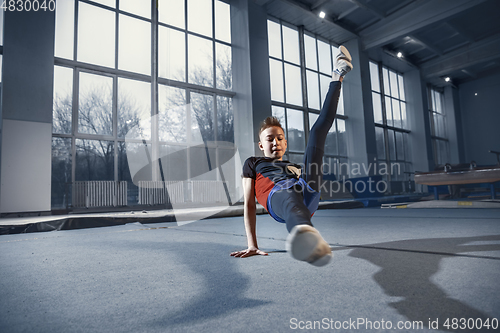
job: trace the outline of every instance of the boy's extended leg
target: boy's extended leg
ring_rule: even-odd
[[[304,188],[303,195],[304,207],[308,207],[310,214],[315,212],[318,205],[322,179],[322,168],[325,144],[328,133],[333,124],[336,114],[338,102],[340,97],[341,81],[344,75],[352,69],[351,56],[345,47],[341,46],[339,48],[340,53],[336,56],[335,70],[333,74],[328,93],[319,116],[312,128],[310,132],[308,144],[304,156],[304,168],[302,177],[307,184],[309,188]],[[311,224],[309,218],[308,223],[298,224],[294,225],[287,239],[287,249],[295,259],[306,261],[316,266],[322,266],[327,264],[330,260],[332,256],[331,250],[328,244]]]
[[[340,97],[341,83],[340,81],[332,81],[321,112],[318,118],[311,129],[304,157],[304,168],[301,176],[314,192],[319,193],[320,191],[322,179],[322,168],[325,144],[328,133],[334,122],[336,114],[338,102]]]
[[[328,133],[334,122],[336,115],[341,89],[341,83],[340,79],[348,72],[352,69],[351,58],[350,54],[344,46],[339,46],[339,53],[336,58],[335,68],[326,98],[319,116],[311,129],[304,157],[304,168],[302,177],[315,192],[320,192],[322,177],[322,168],[325,144]]]
[[[327,134],[333,123],[340,94],[341,83],[337,81],[332,82],[320,115],[311,130],[309,140],[304,157],[304,168],[301,176],[312,189],[303,189],[299,186],[281,190],[274,193],[271,198],[271,206],[274,213],[286,222],[287,228],[289,232],[297,225],[305,224],[313,226],[310,220],[311,214],[317,209],[317,203],[312,205],[312,209],[306,205],[312,197],[319,197],[322,174],[321,166],[324,153],[324,148]]]

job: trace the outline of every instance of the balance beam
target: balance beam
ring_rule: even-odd
[[[494,183],[500,181],[500,166],[494,166],[492,167],[478,167],[473,169],[463,170],[456,170],[427,172],[415,173],[414,180],[418,184],[433,186],[446,185],[459,185],[470,184],[489,183],[491,191],[492,199],[495,199],[495,192]],[[437,194],[437,188],[435,188],[434,192],[436,200],[440,200]]]

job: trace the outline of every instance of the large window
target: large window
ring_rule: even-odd
[[[408,138],[409,131],[406,110],[406,103],[404,87],[404,76],[386,67],[374,62],[370,62],[370,74],[377,150],[377,158],[380,171],[383,167],[387,167],[387,181],[391,181],[391,192],[400,192],[405,190],[405,185],[412,172],[411,156],[409,151]]]
[[[169,162],[162,157],[178,151],[190,156],[194,145],[204,145],[213,166],[234,150],[233,108],[230,19],[230,8],[227,3],[216,0],[154,0],[148,1],[122,0],[66,0],[57,2],[56,15],[53,124],[53,208],[66,206],[71,200],[68,188],[76,181],[128,181],[128,204],[137,203],[137,187],[132,181],[126,147],[136,145],[137,149],[146,149],[150,158]],[[183,168],[163,164],[160,172],[149,170],[154,180],[183,180],[196,176],[197,160],[185,157]],[[221,175],[214,173],[209,178],[220,181]]]
[[[333,60],[338,51],[337,47],[303,30],[285,23],[269,19],[268,24],[268,34],[272,108],[273,115],[279,118],[287,133],[288,151],[285,158],[297,163],[302,163],[308,132],[318,117],[324,100],[328,91],[333,69]],[[337,118],[327,137],[324,162],[329,165],[325,170],[338,170],[336,163],[347,163],[347,146],[345,130],[345,122],[347,118],[344,114],[342,93],[337,112]]]
[[[443,105],[443,94],[432,87],[428,89],[429,96],[428,100],[429,102],[429,111],[431,131],[431,135],[433,146],[434,160],[437,165],[444,165],[450,161],[449,152],[449,142],[447,136],[445,122],[446,122],[446,118]]]

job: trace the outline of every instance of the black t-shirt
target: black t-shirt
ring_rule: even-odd
[[[301,173],[301,166],[297,164],[288,161],[284,161],[266,157],[250,157],[245,162],[243,168],[243,177],[251,178],[255,180],[255,194],[259,203],[267,209],[267,198],[274,185],[280,181],[288,179],[298,179]]]

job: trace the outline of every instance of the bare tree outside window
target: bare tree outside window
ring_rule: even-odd
[[[56,95],[53,102],[53,133],[61,133],[70,134],[72,131],[72,124],[71,120],[72,108],[72,95],[60,96]]]
[[[166,88],[160,87],[160,112],[165,112],[168,116],[168,121],[162,121],[160,116],[160,132],[166,140],[164,141],[184,142],[185,135],[183,131],[186,121],[185,116],[178,114],[188,111],[180,106],[191,104],[191,119],[192,139],[195,141],[215,141],[215,121],[217,121],[217,141],[234,142],[234,118],[231,99],[218,96],[216,105],[217,109],[216,119],[214,119],[214,104],[213,95],[196,93],[190,93],[190,104],[184,90],[173,88]],[[220,89],[230,90],[232,87],[232,75],[231,48],[218,47],[216,60],[217,86]],[[213,60],[211,55],[206,52],[198,55],[198,57],[205,57],[206,61],[197,61],[202,65],[192,66],[190,74],[190,82],[195,84],[204,86],[211,85],[213,81],[213,72],[212,67],[204,66],[207,62]],[[176,76],[181,77],[183,74],[180,70]]]
[[[71,183],[72,173],[71,153],[72,149],[71,138],[64,138],[52,137],[52,175],[51,198],[51,206],[55,208],[66,208],[71,202],[71,193],[69,185]]]

